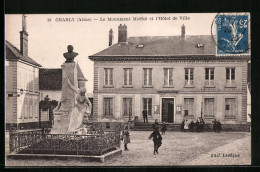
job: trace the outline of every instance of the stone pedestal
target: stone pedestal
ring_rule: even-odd
[[[62,69],[62,80],[63,78],[62,87],[62,91],[61,100],[62,100],[60,108],[61,111],[71,111],[75,104],[76,98],[77,93],[74,92],[66,81],[67,76],[72,85],[76,88],[78,88],[77,70],[76,63],[65,63],[61,65]]]
[[[72,85],[76,88],[78,88],[77,75],[77,71],[76,64],[74,63],[65,63],[61,65],[62,69],[62,80],[63,78],[62,85],[62,94],[61,96],[60,107],[54,110],[54,123],[53,127],[51,131],[52,134],[63,134],[67,133],[70,120],[70,114],[72,110],[73,107],[75,106],[77,93],[74,92],[65,79],[68,77],[68,78]]]

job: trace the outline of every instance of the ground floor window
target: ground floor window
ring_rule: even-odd
[[[32,118],[33,116],[33,100],[31,98],[29,101],[29,117]]]
[[[132,116],[132,98],[123,98],[123,116]]]
[[[24,118],[28,118],[28,111],[29,113],[28,106],[29,108],[28,104],[28,100],[26,99],[24,99],[23,112],[23,116]]]
[[[235,117],[236,107],[236,102],[235,98],[226,98],[225,101],[225,117]]]
[[[152,113],[152,98],[143,98],[143,109],[147,110],[147,115],[150,115],[151,117]]]
[[[204,114],[205,117],[214,117],[214,98],[205,98]]]
[[[104,115],[109,116],[113,116],[113,98],[104,98]]]
[[[184,114],[185,116],[190,115],[194,115],[194,110],[193,112],[194,106],[194,98],[184,98]]]

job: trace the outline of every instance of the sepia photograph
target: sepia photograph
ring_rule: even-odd
[[[5,14],[5,167],[51,167],[74,166],[86,167],[99,166],[210,166],[237,165],[251,165],[251,21],[249,12],[239,12],[235,13],[171,13],[73,14]]]

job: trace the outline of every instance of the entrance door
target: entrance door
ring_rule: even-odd
[[[174,121],[174,98],[162,98],[162,122],[164,122],[173,123]]]

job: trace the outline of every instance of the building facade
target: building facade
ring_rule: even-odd
[[[17,128],[29,128],[38,126],[39,116],[39,68],[42,66],[36,62],[28,56],[28,34],[26,30],[26,16],[23,15],[23,28],[20,34],[20,51],[9,42],[5,40],[5,88],[6,94],[5,107],[5,114],[6,126],[8,129],[11,124]]]
[[[127,38],[127,27],[120,25],[118,29],[119,34],[118,43],[117,43],[98,53],[89,57],[94,63],[94,101],[93,99],[94,116],[101,117],[111,117],[127,121],[133,117],[137,116],[142,119],[142,109],[148,109],[148,121],[158,119],[159,122],[175,123],[179,124],[184,119],[191,119],[195,120],[199,117],[202,117],[206,123],[211,123],[214,118],[221,121],[224,124],[246,124],[247,120],[247,62],[250,56],[216,56],[216,46],[210,35],[190,36],[185,35],[185,26],[182,26],[180,36],[136,37]]]

